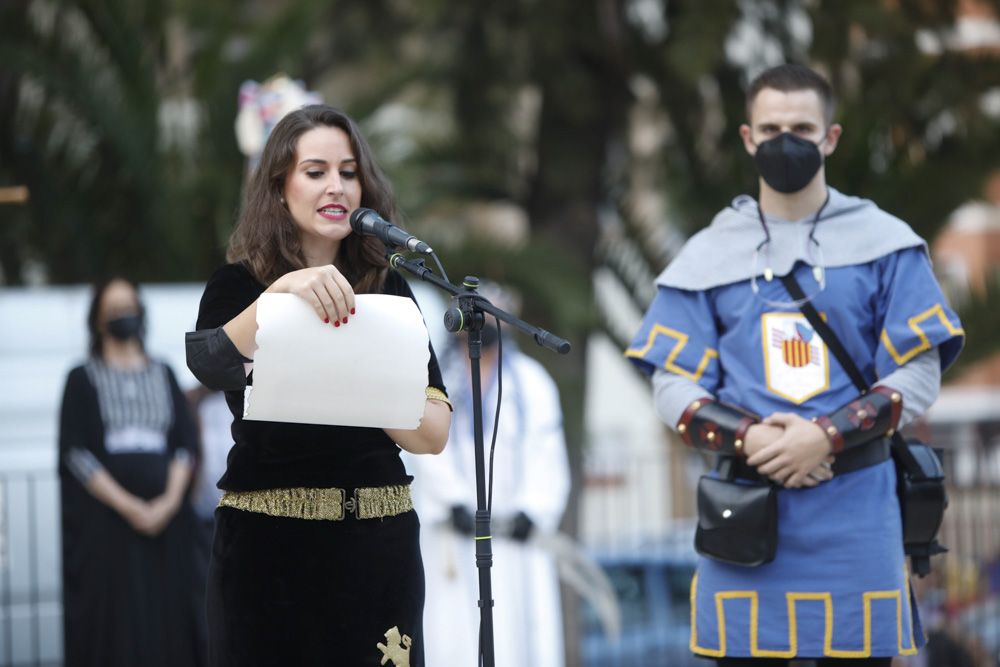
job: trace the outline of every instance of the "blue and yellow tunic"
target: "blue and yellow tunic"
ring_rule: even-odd
[[[851,658],[914,654],[923,640],[904,560],[894,466],[891,460],[837,477],[814,488],[778,490],[779,539],[776,559],[753,569],[701,558],[691,589],[692,613],[691,651],[713,657],[822,657]],[[723,401],[765,416],[778,411],[793,412],[807,418],[830,413],[858,396],[855,387],[798,308],[773,305],[792,300],[779,281],[757,278],[758,294],[753,292],[749,278],[698,290],[661,285],[627,354],[647,374],[658,368],[686,377]],[[957,316],[950,310],[933,275],[923,245],[902,248],[863,263],[827,267],[823,289],[808,265],[795,262],[793,273],[870,382],[887,375],[922,352],[938,346],[943,367],[951,363],[961,348],[963,334]]]

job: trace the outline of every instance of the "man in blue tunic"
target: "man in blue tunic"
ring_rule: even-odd
[[[770,563],[750,568],[701,557],[692,586],[692,652],[717,659],[719,664],[786,664],[791,659],[817,659],[819,664],[889,665],[893,656],[913,654],[924,643],[904,557],[894,464],[889,457],[888,436],[926,410],[937,396],[942,370],[952,363],[963,345],[963,331],[931,272],[925,242],[904,223],[866,200],[841,194],[826,184],[823,163],[835,150],[843,128],[832,122],[834,102],[829,83],[807,67],[784,65],[767,70],[751,83],[747,95],[747,120],[739,133],[760,174],[759,201],[741,195],[690,241],[657,280],[658,293],[626,355],[652,377],[658,414],[690,444],[732,459],[739,477],[768,477],[778,484],[778,552]],[[874,389],[862,397],[778,278],[791,273],[802,286],[806,299],[819,311]]]

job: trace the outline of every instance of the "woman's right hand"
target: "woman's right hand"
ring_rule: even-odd
[[[349,282],[333,264],[316,267],[311,267],[290,272],[280,277],[265,290],[271,293],[289,293],[297,295],[311,305],[319,318],[323,321],[339,326],[346,323],[355,310],[355,295]],[[256,339],[257,323],[256,316],[257,302],[253,301],[246,309],[223,326],[223,331],[244,358],[253,359],[256,349]]]
[[[339,326],[348,322],[349,316],[355,312],[355,294],[349,282],[335,266],[331,264],[318,267],[311,267],[287,273],[274,282],[266,291],[295,294],[310,304],[321,319]]]

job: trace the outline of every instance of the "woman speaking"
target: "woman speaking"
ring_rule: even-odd
[[[414,298],[406,282],[387,266],[381,241],[353,234],[348,219],[354,209],[367,206],[388,220],[396,213],[391,189],[354,121],[327,105],[311,105],[288,114],[274,127],[248,187],[244,208],[230,243],[226,264],[210,278],[201,301],[196,332],[188,334],[188,366],[209,387],[224,390],[233,417],[233,446],[219,487],[225,491],[219,507],[208,584],[209,652],[212,667],[271,665],[423,665],[422,616],[424,585],[419,543],[419,523],[410,499],[409,478],[399,457],[400,448],[417,454],[441,452],[450,426],[450,407],[434,352],[430,352],[424,413],[418,429],[405,430],[242,420],[245,388],[252,380],[257,301],[262,293],[291,293],[305,300],[326,325],[347,328],[356,312],[355,294],[375,293]]]

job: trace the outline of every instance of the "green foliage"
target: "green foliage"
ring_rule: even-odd
[[[159,260],[171,252],[170,235],[165,230],[159,190],[163,177],[157,157],[156,111],[158,104],[156,64],[163,33],[160,7],[155,3],[127,7],[119,3],[35,4],[29,12],[16,4],[5,7],[1,20],[0,55],[7,76],[16,75],[15,99],[21,104],[9,114],[14,137],[4,137],[2,163],[6,178],[25,183],[31,188],[31,224],[20,230],[29,253],[43,259],[54,280],[61,281],[105,271],[120,270],[140,262],[153,271],[166,265]]]
[[[237,211],[243,165],[232,132],[238,83],[283,70],[314,85],[335,79],[333,101],[365,121],[390,102],[399,99],[444,119],[446,133],[415,140],[415,148],[391,164],[405,209],[418,224],[440,198],[512,200],[525,206],[538,233],[561,239],[574,224],[579,258],[597,243],[595,207],[620,206],[630,167],[627,137],[636,76],[653,83],[666,130],[659,183],[671,203],[671,223],[690,232],[704,225],[721,205],[739,192],[753,190],[754,174],[735,133],[743,114],[743,88],[770,39],[788,59],[807,61],[827,71],[841,95],[839,119],[847,129],[828,167],[830,181],[845,191],[870,196],[932,237],[950,209],[976,194],[1000,140],[996,119],[982,113],[982,95],[1000,84],[995,54],[923,54],[916,47],[918,29],[937,36],[953,20],[955,3],[798,2],[791,0],[753,3],[755,14],[739,3],[645,3],[661,16],[640,16],[621,0],[590,5],[564,1],[487,3],[398,2],[340,3],[301,0],[267,4],[250,13],[235,0],[134,3],[59,0],[4,5],[0,49],[5,84],[37,91],[39,101],[5,128],[0,178],[31,182],[31,225],[16,241],[27,254],[44,260],[56,281],[80,279],[113,264],[156,279],[199,277],[219,256]],[[198,117],[197,137],[187,147],[164,146],[157,115],[165,101],[191,99]],[[731,61],[728,42],[745,29],[758,30],[748,63]],[[539,99],[534,132],[518,128],[525,94]],[[805,42],[794,34],[794,16],[807,15],[813,36]],[[180,55],[167,32],[169,25],[184,36]]]

